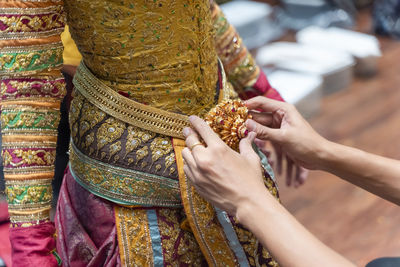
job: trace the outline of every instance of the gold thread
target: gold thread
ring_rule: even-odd
[[[74,83],[77,90],[89,100],[92,104],[114,117],[129,124],[154,132],[174,137],[184,138],[182,131],[184,127],[189,127],[188,116],[178,114],[169,112],[142,104],[120,95],[119,93],[110,88],[95,77],[86,67],[82,61],[75,74]]]

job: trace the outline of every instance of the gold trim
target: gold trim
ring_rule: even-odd
[[[3,47],[2,50],[3,53],[24,53],[40,51],[45,50],[50,50],[63,49],[63,45],[61,41],[61,40],[53,43],[49,43],[40,45],[22,46],[17,46]]]
[[[229,245],[228,241],[220,224],[216,222],[215,217],[216,215],[212,205],[199,196],[192,185],[189,182],[183,170],[183,164],[182,151],[185,146],[184,140],[174,138],[173,140],[174,148],[177,160],[177,165],[183,205],[190,226],[203,254],[206,259],[209,266],[238,266],[238,264],[235,256]]]
[[[153,250],[151,245],[152,243],[148,224],[147,211],[144,209],[135,209],[127,208],[116,205],[114,207],[118,242],[121,262],[123,266],[136,266],[147,267],[154,266],[153,259]]]
[[[4,179],[7,180],[25,180],[44,179],[53,179],[54,175],[54,171],[50,172],[40,173],[31,173],[25,174],[21,173],[17,174],[10,174],[4,173]]]
[[[47,13],[52,13],[60,11],[61,8],[62,10],[62,5],[53,5],[46,7],[32,8],[28,8],[8,7],[4,7],[0,8],[0,10],[1,14],[8,15],[47,15]]]
[[[26,100],[16,99],[12,99],[1,101],[1,105],[3,110],[9,109],[16,110],[14,109],[26,110],[27,106],[34,107],[32,108],[41,107],[53,109],[57,112],[60,108],[61,102],[60,100],[54,100],[50,98],[45,102],[43,97],[39,98],[30,98]],[[37,109],[34,110],[37,111]]]
[[[56,36],[60,35],[63,31],[63,28],[57,28],[55,29],[38,32],[10,32],[4,33],[0,35],[0,40],[4,41],[9,40],[10,40],[31,39],[51,37],[52,36]],[[59,42],[58,39],[57,42]]]
[[[7,135],[2,137],[2,140],[3,146],[17,142],[15,143],[25,142],[45,144],[56,144],[57,142],[57,136],[46,136],[40,135],[42,136],[22,135]]]
[[[12,224],[13,223],[27,222],[45,220],[50,218],[50,212],[51,206],[38,210],[17,211],[9,209],[10,220]]]
[[[103,111],[120,120],[129,124],[134,125],[143,129],[169,136],[180,138],[184,138],[182,131],[185,128],[190,126],[187,116],[166,111],[139,103],[121,95],[103,83],[93,75],[82,61],[74,77],[74,84],[76,89],[94,105]]]
[[[144,173],[142,172],[115,166],[93,159],[85,155],[76,148],[72,141],[71,143],[70,156],[70,170],[75,180],[81,185],[94,194],[118,204],[123,204],[129,206],[134,205],[168,207],[182,207],[178,181],[158,175]]]
[[[4,171],[5,174],[16,174],[14,175],[29,174],[40,173],[53,171],[54,170],[54,166],[34,166],[30,167],[16,167],[10,168],[4,167],[3,171]]]

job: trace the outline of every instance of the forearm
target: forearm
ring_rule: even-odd
[[[395,160],[375,155],[353,148],[331,142],[327,142],[323,149],[319,155],[321,169],[329,172],[340,177],[345,180],[383,198],[388,200],[396,204],[400,205],[400,161]]]
[[[265,190],[252,196],[252,200],[248,200],[238,208],[237,214],[239,221],[246,226],[254,233],[259,241],[266,247],[281,266],[305,267],[334,266],[355,266],[331,249],[326,246],[305,229],[288,211]]]
[[[54,225],[50,220],[50,214],[52,195],[52,181],[54,174],[54,164],[56,149],[60,102],[65,94],[65,83],[60,71],[62,64],[62,53],[63,49],[59,35],[64,27],[64,19],[62,1],[0,1],[0,23],[3,27],[0,33],[0,69],[2,152],[7,201],[11,224],[10,235],[12,250],[13,266],[41,265],[46,266],[57,266],[54,235],[55,231]]]

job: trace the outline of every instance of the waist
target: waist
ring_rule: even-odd
[[[74,81],[76,91],[71,107],[70,118],[71,134],[72,138],[70,168],[77,182],[94,194],[118,204],[130,205],[176,207],[181,205],[177,169],[171,139],[175,137],[182,138],[182,128],[188,126],[187,116],[169,112],[135,102],[119,94],[99,80],[83,65],[78,70]],[[220,79],[214,89],[214,97],[219,98],[223,97],[224,79]],[[224,77],[222,72],[219,77]]]

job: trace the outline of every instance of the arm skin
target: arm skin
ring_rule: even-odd
[[[400,161],[386,158],[368,153],[357,149],[334,143],[325,139],[315,132],[311,127],[301,116],[293,106],[286,103],[282,103],[262,98],[257,98],[247,101],[247,106],[251,109],[259,108],[267,113],[253,113],[255,121],[248,120],[247,125],[249,130],[256,132],[259,139],[269,140],[281,147],[285,153],[291,157],[293,161],[306,168],[311,169],[317,169],[329,172],[349,182],[370,192],[396,204],[400,206]]]
[[[258,240],[266,247],[281,266],[305,267],[336,266],[354,266],[344,258],[323,244],[311,234],[270,195],[263,184],[260,160],[251,145],[257,135],[253,132],[240,142],[240,153],[231,150],[209,127],[204,121],[193,115],[190,120],[195,130],[185,128],[186,143],[189,148],[185,148],[182,153],[185,163],[184,169],[186,174],[192,182],[198,192],[216,206],[226,211],[230,214],[236,216],[237,220],[255,234]],[[199,134],[205,142],[205,146],[197,145],[200,139]]]

